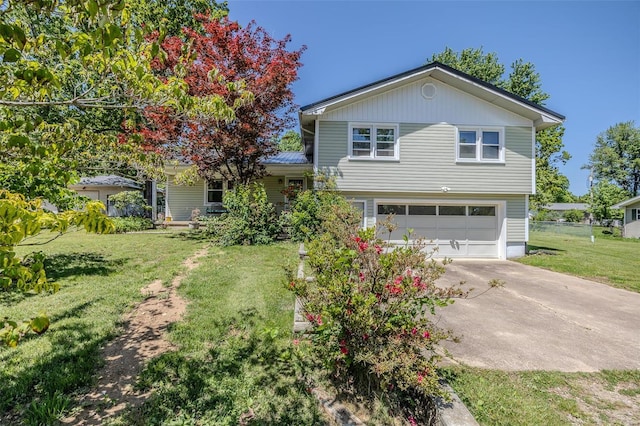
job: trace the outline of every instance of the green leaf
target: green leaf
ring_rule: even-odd
[[[44,333],[50,326],[50,322],[48,318],[45,314],[41,314],[36,317],[32,319],[29,324],[32,331],[39,335]]]
[[[22,55],[21,54],[18,50],[14,48],[10,48],[5,51],[3,58],[3,62],[8,63],[12,63],[16,62],[20,59]]]

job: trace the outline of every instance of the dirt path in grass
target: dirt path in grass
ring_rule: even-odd
[[[152,358],[175,348],[165,337],[165,332],[169,324],[180,320],[186,309],[186,303],[177,293],[177,289],[188,273],[199,265],[198,259],[207,254],[207,248],[198,251],[183,263],[186,270],[174,278],[170,287],[166,287],[157,279],[141,290],[145,298],[125,319],[124,332],[108,344],[102,351],[106,364],[98,373],[98,384],[91,392],[81,397],[80,401],[82,410],[63,420],[63,424],[82,425],[101,425],[107,419],[115,417],[123,412],[128,407],[136,407],[141,405],[149,395],[133,389],[137,377],[146,363]]]

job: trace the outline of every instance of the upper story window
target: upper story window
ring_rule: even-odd
[[[490,162],[504,162],[504,141],[503,130],[498,128],[458,128],[457,143],[456,151],[457,161],[467,161],[471,162],[475,161]]]
[[[366,124],[355,123],[350,125],[349,130],[349,157],[359,159],[398,159],[398,125]]]

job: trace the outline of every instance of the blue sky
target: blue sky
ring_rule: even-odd
[[[587,193],[588,171],[581,170],[593,148],[597,135],[618,122],[633,120],[640,126],[640,1],[495,1],[340,1],[301,0],[297,1],[273,1],[229,0],[230,18],[244,25],[253,19],[277,39],[292,34],[291,48],[308,47],[302,58],[304,65],[299,71],[299,80],[293,86],[297,105],[305,105],[374,81],[423,65],[432,54],[441,52],[447,46],[457,51],[472,47],[495,53],[506,67],[519,58],[534,63],[542,78],[542,89],[552,96],[545,102],[547,107],[566,116],[564,143],[572,158],[561,170],[570,180],[572,193],[579,195]]]

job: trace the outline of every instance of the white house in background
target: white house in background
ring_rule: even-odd
[[[529,196],[535,193],[535,132],[564,122],[564,116],[440,63],[432,63],[302,107],[299,113],[300,126],[305,145],[313,147],[313,171],[334,176],[339,189],[363,210],[363,219],[369,226],[393,213],[399,228],[389,237],[398,242],[408,230],[432,240],[442,256],[504,259],[524,255],[528,234]]]
[[[624,209],[623,230],[623,236],[629,238],[640,238],[640,196],[637,196],[612,206],[611,208]]]
[[[107,206],[108,214],[112,216],[115,212],[110,205],[109,196],[125,191],[136,191],[143,192],[143,186],[131,179],[126,178],[114,175],[107,175],[105,176],[82,177],[78,183],[68,187],[75,190],[78,194],[89,198],[93,200],[101,201]]]

